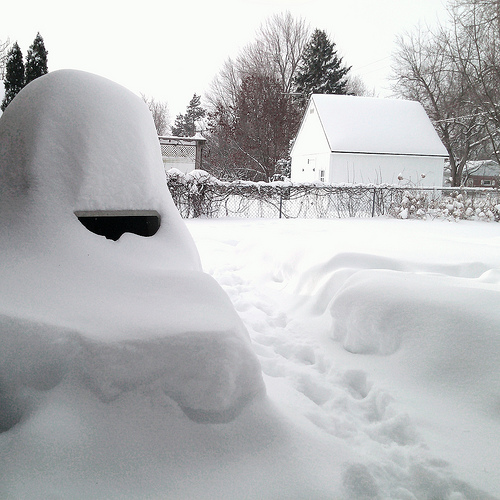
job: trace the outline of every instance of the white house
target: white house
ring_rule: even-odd
[[[447,152],[421,104],[413,101],[338,95],[314,94],[310,100],[291,152],[291,179],[295,182],[308,182],[321,181],[328,183],[411,184],[425,186],[442,186],[444,162]]]

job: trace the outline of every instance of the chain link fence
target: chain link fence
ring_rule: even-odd
[[[500,191],[491,189],[465,188],[431,188],[402,186],[346,185],[330,185],[321,183],[303,184],[284,182],[259,183],[242,181],[228,182],[219,181],[205,171],[195,171],[185,174],[173,169],[167,172],[167,183],[177,208],[183,218],[209,217],[282,218],[335,218],[389,216],[403,218],[429,218],[446,217],[458,219],[500,220]]]

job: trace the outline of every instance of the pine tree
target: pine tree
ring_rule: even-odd
[[[206,111],[201,105],[201,97],[194,94],[187,108],[187,111],[185,116],[186,132],[188,132],[188,136],[194,136],[196,132],[196,123],[200,120],[205,117]]]
[[[184,132],[184,115],[182,114],[178,114],[175,120],[174,124],[171,129],[172,135],[175,136],[182,137],[186,136]]]
[[[25,83],[26,85],[37,78],[48,73],[47,58],[48,53],[45,48],[43,38],[38,32],[32,44],[28,50],[26,59],[25,76]]]
[[[8,54],[4,84],[5,90],[5,94],[2,103],[0,107],[3,112],[20,90],[24,87],[25,81],[25,70],[22,53],[19,45],[15,42]]]
[[[342,58],[338,57],[335,47],[335,43],[331,42],[327,36],[326,32],[316,29],[310,39],[304,50],[301,63],[299,67],[294,81],[295,85],[295,92],[301,94],[300,103],[304,106],[313,93],[324,94],[347,94],[346,88],[347,82],[346,76],[350,69],[342,65]]]
[[[196,131],[196,122],[204,118],[206,114],[206,110],[201,107],[201,97],[194,94],[189,104],[186,109],[186,113],[177,115],[174,125],[172,128],[172,133],[174,136],[185,137],[191,137],[195,135]]]

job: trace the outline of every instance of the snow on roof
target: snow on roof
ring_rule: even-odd
[[[421,104],[417,102],[397,99],[386,99],[339,95],[313,94],[309,107],[313,105],[317,111],[332,152],[345,152],[394,154],[436,156],[447,156],[447,152]]]

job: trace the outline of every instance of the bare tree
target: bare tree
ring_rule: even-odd
[[[308,42],[310,34],[310,29],[306,21],[300,18],[295,20],[288,10],[287,12],[271,16],[260,28],[257,37],[263,47],[263,53],[266,59],[270,61],[273,75],[280,82],[282,91],[288,93],[292,91],[293,79],[302,57],[304,49]]]
[[[281,174],[280,161],[287,157],[291,134],[296,130],[299,120],[299,115],[290,98],[281,91],[281,84],[277,79],[261,74],[254,74],[245,77],[237,94],[235,107],[229,112],[222,106],[213,112],[211,118],[211,126],[217,131],[210,136],[210,156],[208,163],[212,166],[211,170],[217,177],[227,179],[241,178],[256,181],[268,181]]]
[[[450,45],[450,33],[442,27],[433,33],[430,29],[423,30],[419,27],[414,32],[401,36],[397,40],[397,50],[393,57],[393,91],[400,97],[421,102],[432,121],[449,155],[450,175],[452,185],[461,185],[462,175],[467,161],[479,153],[487,140],[487,134],[484,128],[484,119],[478,112],[470,97],[470,87],[467,77],[457,64]]]
[[[299,122],[296,107],[290,94],[295,73],[309,38],[310,29],[303,19],[294,19],[288,11],[271,17],[259,27],[256,40],[245,47],[235,59],[228,59],[212,83],[205,100],[210,106],[209,120],[208,149],[209,154],[206,163],[211,172],[222,178],[228,178],[269,179],[280,170],[278,162],[288,157],[290,141],[295,134]],[[259,117],[267,123],[253,119],[263,104],[268,110]],[[245,112],[253,116],[244,116]]]
[[[211,90],[207,93],[206,100],[213,109],[222,106],[228,109],[234,105],[240,84],[242,71],[237,62],[231,58],[228,58],[224,63],[219,73],[214,79],[211,84]]]
[[[476,113],[482,117],[486,133],[489,137],[492,156],[500,163],[499,142],[500,126],[500,0],[452,0],[449,7],[453,28],[450,46],[456,64],[467,80],[469,87],[471,100],[474,104]]]
[[[436,31],[419,29],[408,35],[399,38],[394,67],[394,91],[401,97],[420,100],[433,121],[449,154],[452,183],[457,186],[464,178],[463,174],[468,160],[494,158],[500,163],[500,0],[448,0],[449,22],[447,27],[440,26]]]
[[[239,87],[243,79],[252,75],[261,75],[276,79],[280,84],[282,93],[291,93],[293,78],[310,35],[310,28],[302,18],[296,19],[287,11],[270,17],[261,25],[257,32],[255,41],[244,48],[236,59],[228,59],[212,83],[211,88],[206,97],[208,102],[214,107],[219,103],[223,103],[227,106],[233,105]]]
[[[4,80],[5,79],[5,75],[6,65],[8,57],[10,42],[9,38],[8,37],[6,41],[0,41],[0,80]]]
[[[142,94],[141,93],[141,98],[147,105],[151,112],[156,129],[159,136],[165,135],[169,132],[170,128],[170,118],[168,106],[166,102],[161,102],[154,99],[153,97],[149,98]]]
[[[354,75],[350,73],[347,76],[346,91],[348,95],[362,96],[369,97],[376,97],[376,93],[375,89],[368,89],[363,79],[358,75]]]

